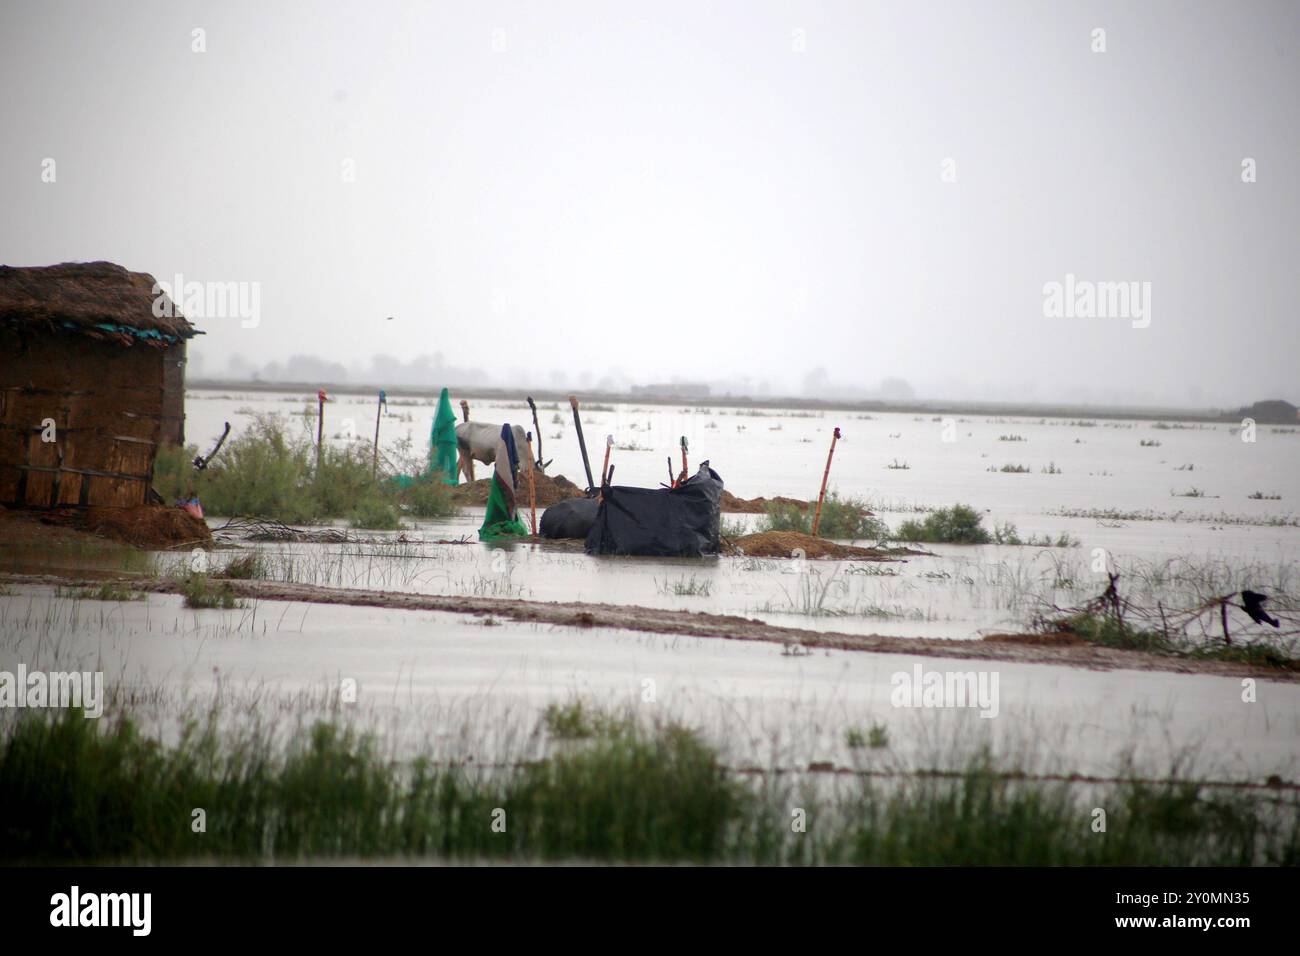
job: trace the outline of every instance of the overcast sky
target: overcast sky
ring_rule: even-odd
[[[926,397],[1065,399],[1228,405],[1298,394],[1300,299],[1300,2],[622,3],[618,2],[424,3],[4,2],[0,23],[0,261],[15,266],[104,258],[162,279],[260,283],[260,324],[209,317],[196,349],[206,374],[220,373],[235,353],[257,364],[305,353],[359,367],[375,355],[441,354],[448,365],[486,368],[503,385],[524,370],[539,383],[555,369],[647,381],[744,378],[795,393],[815,366],[835,385],[871,388],[900,377]],[[1151,283],[1148,319],[1045,316],[1044,285],[1070,275],[1086,281]],[[1242,182],[1248,157],[1257,181]]]

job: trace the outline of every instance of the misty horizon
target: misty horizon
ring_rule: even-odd
[[[590,390],[597,393],[648,397],[657,389],[658,397],[686,401],[695,398],[799,399],[826,402],[942,403],[1003,404],[1031,407],[1070,406],[1123,409],[1158,409],[1221,412],[1235,411],[1260,401],[1289,400],[1289,395],[1250,395],[1224,405],[1164,402],[1146,392],[1119,390],[1101,395],[1087,388],[1065,389],[1056,394],[1040,395],[1031,384],[971,385],[956,382],[943,391],[922,389],[901,378],[887,378],[871,386],[830,381],[824,367],[813,368],[787,389],[766,378],[705,379],[674,376],[662,380],[634,379],[622,374],[583,372],[570,374],[555,370],[510,369],[504,376],[495,376],[488,370],[447,365],[441,355],[421,356],[405,362],[394,356],[375,355],[368,363],[343,364],[301,354],[259,365],[236,353],[224,367],[212,368],[200,352],[190,357],[189,374],[191,382],[240,382],[293,385],[314,388],[325,385],[414,389],[436,394],[440,388],[529,389],[557,392]]]
[[[70,2],[5,8],[0,73],[14,94],[3,105],[8,147],[0,154],[1,262],[18,266],[105,259],[158,278],[229,286],[245,298],[194,321],[205,334],[190,345],[191,376],[215,378],[290,369],[343,371],[348,382],[441,386],[420,376],[448,369],[495,387],[706,382],[754,395],[896,395],[935,399],[1233,408],[1269,397],[1300,401],[1295,384],[1298,185],[1289,165],[1300,150],[1300,120],[1291,102],[1299,83],[1300,13],[1294,3],[1250,3],[1251,17],[1214,3],[1071,6],[1048,13],[1037,4],[827,4],[667,5],[648,13],[585,2],[550,9],[500,2],[465,8],[382,2],[365,10],[285,4],[138,4],[123,12]]]

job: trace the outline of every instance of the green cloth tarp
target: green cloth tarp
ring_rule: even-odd
[[[445,484],[454,486],[458,484],[456,417],[452,407],[447,388],[442,388],[432,428],[429,471],[440,475]]]
[[[479,531],[480,541],[491,541],[505,538],[527,536],[530,532],[517,515],[515,494],[518,458],[512,430],[508,424],[502,426],[501,436],[498,442],[494,472],[487,502],[484,522]]]
[[[445,485],[458,485],[457,442],[455,429],[456,417],[450,401],[448,389],[443,387],[431,431],[431,440],[428,464],[423,475],[394,474],[385,480],[400,489],[409,488],[424,478],[440,477]]]

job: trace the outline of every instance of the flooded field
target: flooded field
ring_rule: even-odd
[[[827,651],[794,656],[775,645],[646,634],[609,629],[486,623],[458,615],[267,602],[235,610],[189,610],[176,597],[155,595],[137,602],[72,601],[42,587],[11,594],[0,606],[0,622],[6,634],[0,668],[11,670],[22,660],[51,670],[101,669],[145,726],[174,742],[184,714],[201,714],[218,705],[232,721],[303,722],[339,716],[382,731],[400,755],[431,747],[447,758],[490,763],[537,758],[546,751],[540,718],[546,707],[575,701],[652,721],[676,720],[703,730],[731,766],[804,770],[810,766],[959,770],[984,746],[1028,773],[1108,778],[1132,771],[1158,779],[1175,772],[1223,781],[1294,780],[1300,770],[1300,684],[1261,681],[1257,703],[1244,704],[1234,678],[1127,671],[1100,672],[1000,662],[996,706],[984,717],[977,709],[921,710],[892,705],[894,675],[912,672],[922,659],[926,670],[971,670],[972,661]],[[874,750],[852,746],[852,731],[875,726],[889,745]],[[339,704],[340,683],[355,681],[356,701]]]
[[[735,558],[683,561],[597,558],[524,546],[436,545],[436,540],[474,539],[482,509],[466,508],[458,518],[432,522],[410,520],[403,535],[376,535],[374,545],[259,545],[271,579],[344,587],[645,605],[739,614],[770,621],[882,634],[967,638],[1023,623],[1039,609],[1080,604],[1106,587],[1105,563],[1118,568],[1149,603],[1178,607],[1213,594],[1249,587],[1274,591],[1283,602],[1300,594],[1300,429],[1259,426],[1252,442],[1243,441],[1236,426],[1150,421],[979,418],[622,404],[585,408],[584,429],[593,454],[612,435],[618,483],[656,486],[684,435],[695,461],[709,459],[737,496],[816,497],[832,428],[842,427],[829,486],[841,494],[862,497],[891,528],[930,509],[963,502],[979,510],[988,528],[1014,527],[1022,540],[1054,545],[926,546],[933,555],[886,563],[798,562]],[[200,446],[228,420],[236,432],[259,414],[296,415],[303,429],[314,429],[315,409],[305,394],[190,392],[186,433]],[[582,467],[569,407],[551,403],[538,406],[548,471],[582,481]],[[431,399],[395,399],[382,423],[381,445],[427,444],[435,403]],[[333,443],[370,441],[375,402],[344,394],[326,408],[326,436]],[[523,422],[531,431],[527,408],[474,401],[470,409],[474,420]],[[753,529],[762,516],[726,515],[726,523],[735,532]]]
[[[1294,852],[1300,775],[1300,682],[1276,648],[1294,658],[1294,616],[1300,609],[1300,430],[1262,426],[1248,443],[1229,425],[1042,419],[977,419],[633,405],[588,407],[583,420],[590,450],[614,436],[618,483],[656,486],[684,434],[694,463],[708,458],[737,496],[815,498],[832,428],[842,428],[830,488],[862,500],[890,530],[956,503],[971,505],[1002,544],[927,544],[885,559],[827,560],[730,554],[697,560],[591,557],[573,542],[479,543],[482,506],[430,521],[405,515],[399,530],[367,531],[342,522],[305,529],[334,534],[331,543],[250,540],[243,525],[209,513],[214,547],[153,551],[33,538],[0,546],[0,670],[102,673],[108,728],[128,721],[188,766],[191,752],[225,754],[255,793],[267,786],[257,769],[308,758],[370,767],[396,788],[409,767],[434,768],[462,800],[510,804],[499,788],[538,786],[537,767],[573,774],[547,819],[556,827],[587,826],[571,801],[586,786],[619,815],[642,785],[642,764],[625,762],[643,744],[661,759],[687,741],[751,794],[709,826],[782,835],[746,838],[717,860],[951,862],[944,838],[901,856],[860,836],[872,813],[894,813],[893,832],[934,833],[916,822],[952,806],[947,781],[984,787],[1051,837],[1026,851],[1028,860],[1279,862]],[[1099,597],[1117,570],[1124,599],[1164,618],[1253,588],[1289,621],[1279,637],[1233,610],[1233,646],[1222,643],[1213,614],[1188,632],[1214,652],[1151,647],[994,643],[1041,636],[1039,626]],[[228,420],[238,437],[258,415],[282,415],[294,430],[315,431],[308,395],[190,392],[186,435],[204,452]],[[423,453],[435,404],[403,398],[381,422],[385,455]],[[540,406],[549,472],[584,483],[568,407]],[[372,403],[344,395],[327,407],[327,441],[364,447],[374,423]],[[717,774],[671,766],[654,813],[672,813],[673,799],[711,800]],[[1076,834],[1076,817],[1098,803],[1127,808],[1125,836],[1109,847]],[[836,826],[811,845],[790,837],[781,819],[793,803],[823,806]],[[357,799],[334,770],[315,770],[307,805],[329,791],[328,828],[355,811]],[[272,813],[260,832],[281,833],[270,853],[329,854],[355,843],[300,839]],[[1143,821],[1154,787],[1176,812],[1210,815],[1173,836]],[[509,858],[613,854],[536,835],[505,851]],[[997,811],[979,816],[972,860],[1006,860]],[[724,534],[733,538],[762,527],[764,514],[724,514]],[[463,825],[446,853],[483,854],[476,825]],[[474,418],[525,422],[518,409],[473,401]],[[418,832],[392,835],[384,853],[428,852]],[[632,856],[692,855],[655,839]],[[0,717],[13,735],[40,733],[8,711]],[[185,857],[189,844],[161,841],[152,853]],[[187,588],[197,579],[219,583],[195,601]],[[94,734],[75,747],[118,746]],[[613,796],[609,780],[627,781],[628,793]]]
[[[966,501],[1035,534],[1064,529],[1053,513],[1146,513],[1177,518],[1176,524],[1224,524],[1215,520],[1226,515],[1234,526],[1300,523],[1300,427],[1257,426],[1254,442],[1241,441],[1238,425],[1094,419],[997,418],[658,405],[624,404],[583,406],[582,425],[593,460],[603,452],[605,436],[613,435],[617,483],[653,487],[666,480],[666,457],[678,458],[680,437],[687,437],[692,461],[710,460],[734,494],[745,497],[782,495],[808,499],[817,495],[833,428],[844,432],[835,454],[831,485],[845,494],[865,496],[888,511]],[[206,449],[228,420],[236,433],[259,413],[294,416],[315,435],[316,401],[311,393],[188,391],[186,409],[186,439]],[[569,405],[540,402],[538,412],[548,473],[585,483]],[[436,391],[428,399],[394,398],[381,422],[380,446],[390,451],[402,438],[427,448],[436,404]],[[330,443],[371,442],[375,425],[375,398],[340,394],[326,406],[325,435]],[[531,416],[522,398],[516,405],[471,401],[472,420],[517,424],[532,432]],[[1150,543],[1177,552],[1187,541],[1179,528]],[[1262,542],[1249,537],[1226,545],[1250,548]],[[1006,465],[1026,466],[1028,473],[1003,473]]]

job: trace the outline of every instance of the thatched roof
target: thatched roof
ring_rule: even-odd
[[[130,272],[121,266],[103,261],[86,263],[69,263],[40,267],[20,267],[0,266],[0,323],[27,327],[42,326],[111,337],[138,337],[161,345],[176,338],[188,338],[199,333],[162,294],[171,314],[155,315],[155,280],[150,274]]]

